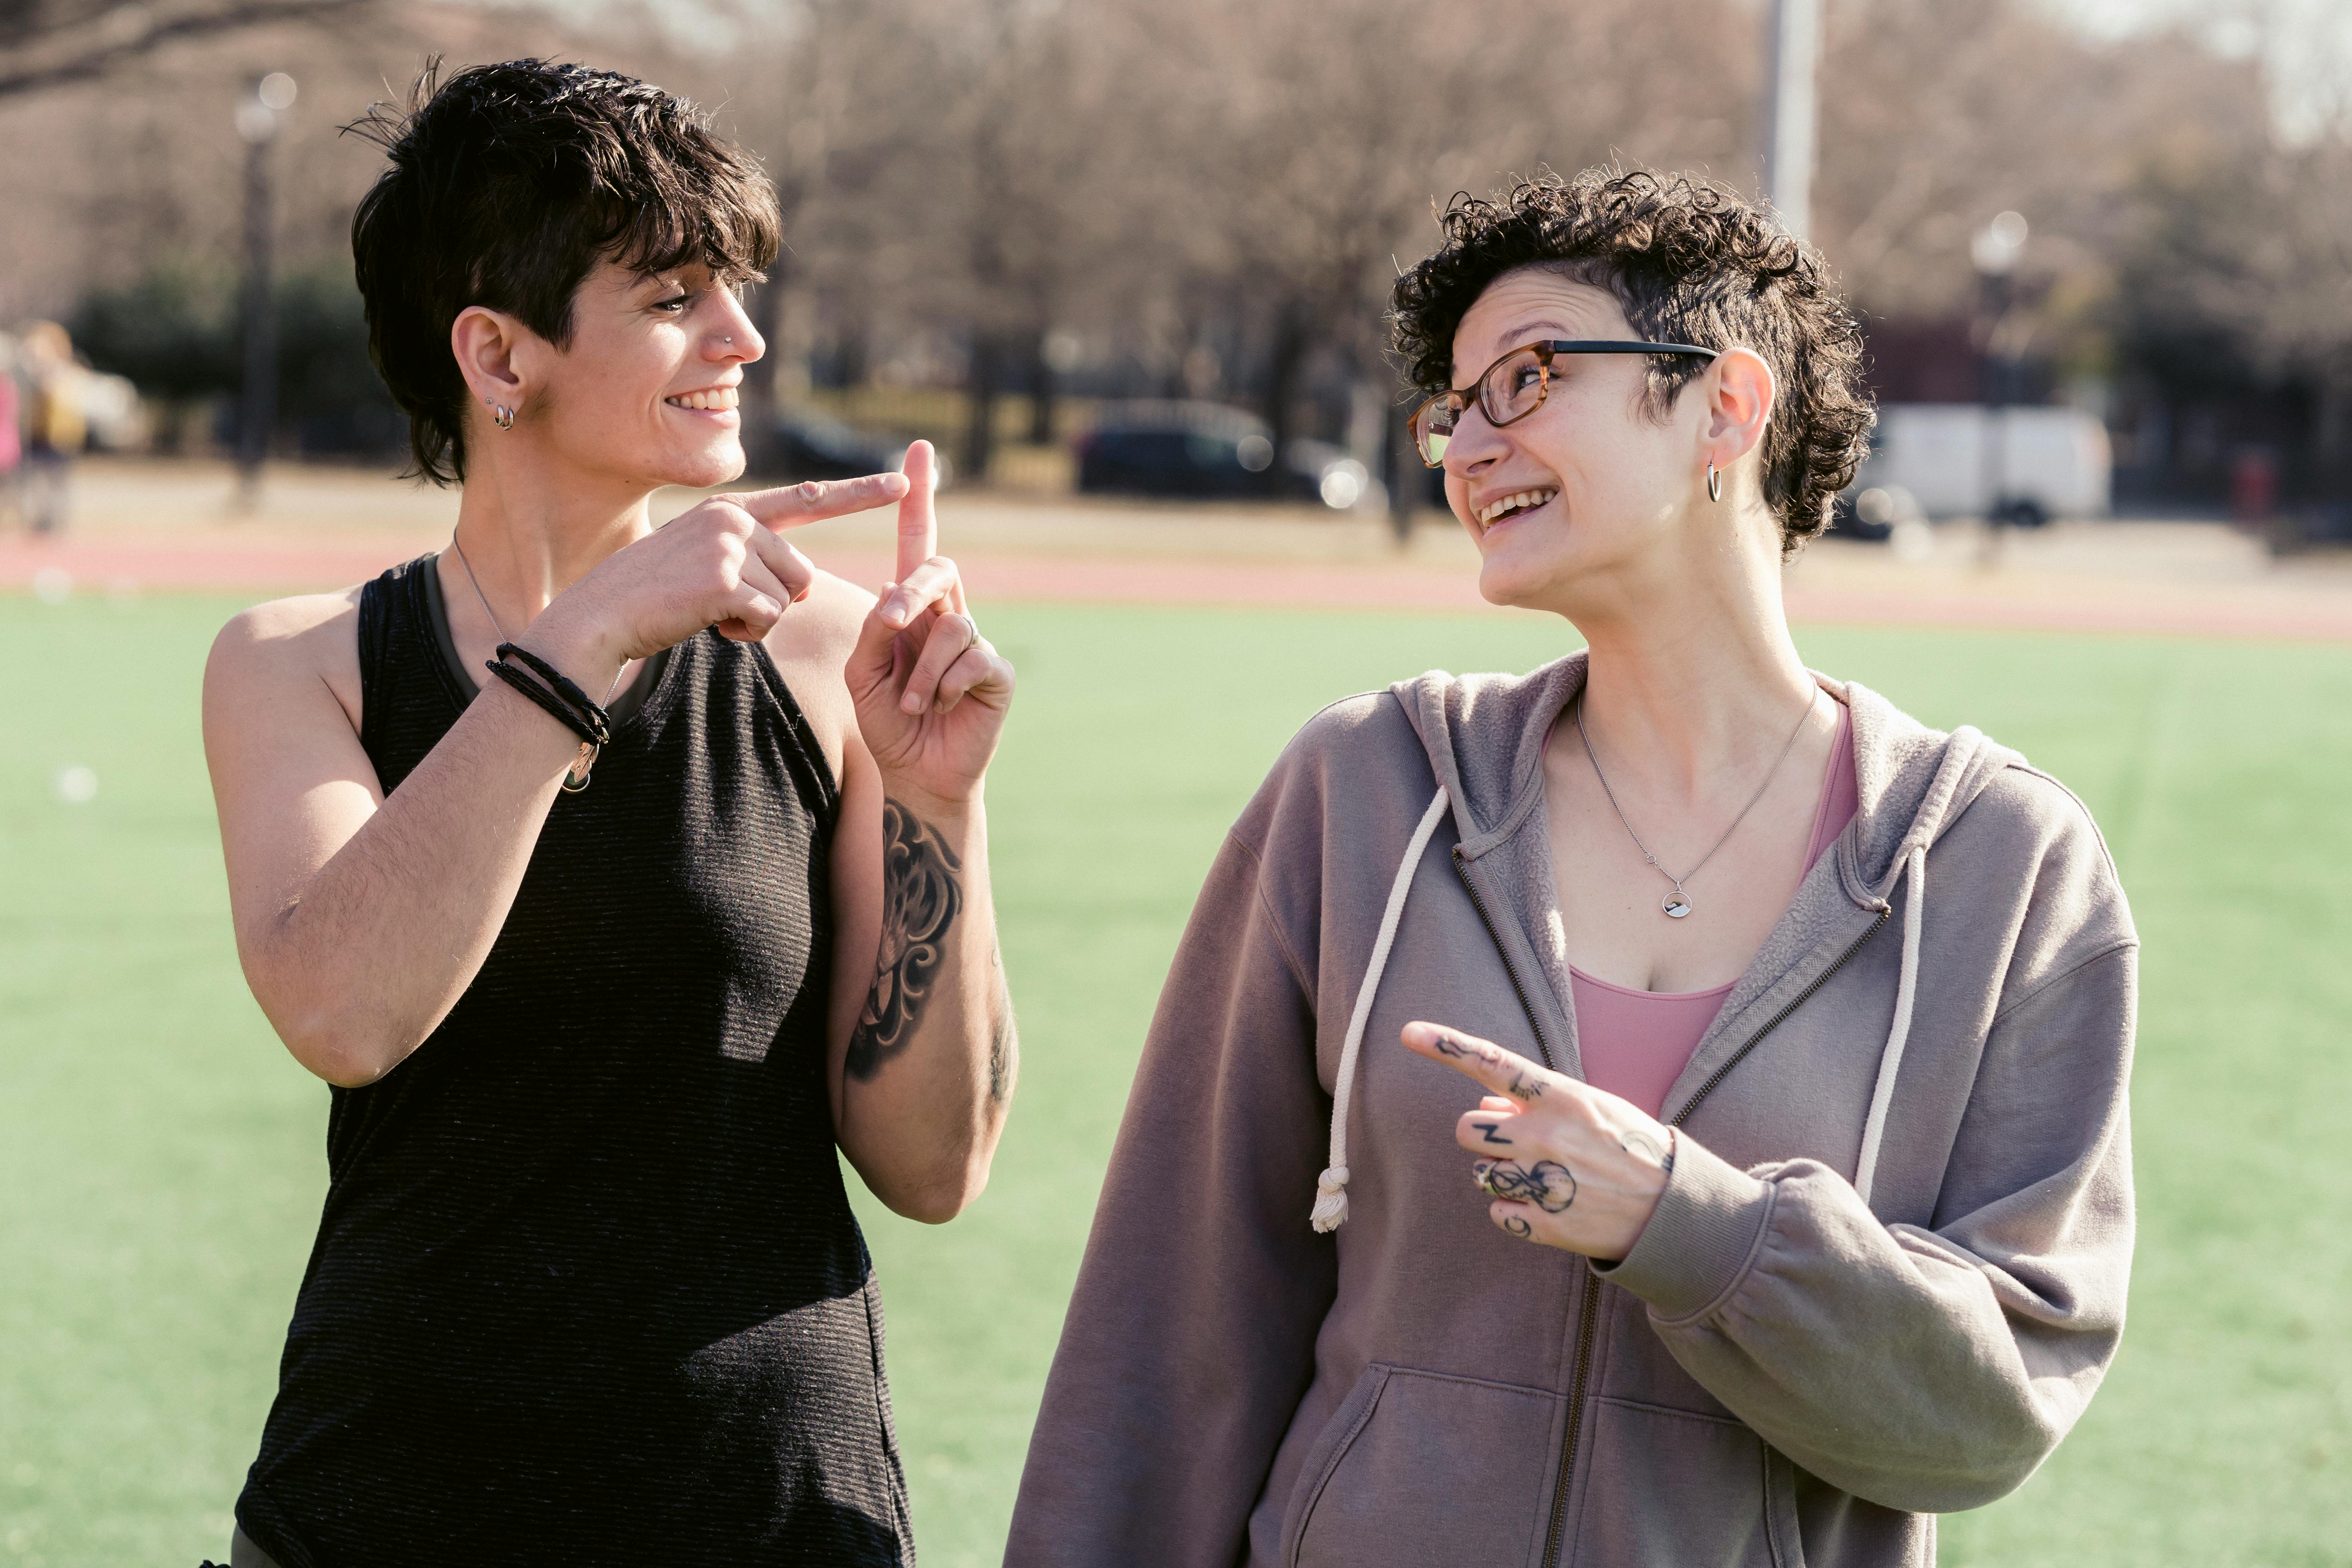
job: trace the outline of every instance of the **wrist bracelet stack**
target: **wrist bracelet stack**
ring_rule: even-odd
[[[611,740],[611,714],[551,664],[514,643],[500,643],[496,649],[497,658],[486,663],[486,668],[581,737],[583,743],[580,754],[568,772],[562,786],[566,793],[577,793],[587,788],[592,770],[603,746]]]

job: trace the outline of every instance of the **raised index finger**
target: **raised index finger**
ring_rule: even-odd
[[[740,507],[772,531],[879,507],[906,494],[907,480],[901,474],[886,473],[843,480],[810,480],[800,484],[761,490],[730,494],[719,498]]]
[[[902,465],[906,487],[900,498],[898,521],[896,581],[903,582],[938,552],[936,512],[934,504],[935,457],[929,442],[917,439],[909,444]]]
[[[1488,1041],[1444,1026],[1417,1021],[1405,1026],[1400,1036],[1409,1049],[1456,1069],[1498,1095],[1505,1095],[1523,1104],[1539,1100],[1554,1076],[1546,1069]]]

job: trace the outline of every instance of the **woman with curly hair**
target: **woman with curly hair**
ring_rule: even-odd
[[[1301,731],[1226,839],[1176,959],[1139,1071],[1030,1452],[1007,1561],[1020,1564],[1895,1565],[1933,1561],[1936,1513],[1986,1504],[2021,1483],[2077,1420],[2117,1347],[2134,1223],[2126,1107],[2137,942],[2115,870],[2087,812],[2063,786],[1974,730],[1932,731],[1864,687],[1808,670],[1787,631],[1780,569],[1822,526],[1865,447],[1857,329],[1814,255],[1718,187],[1645,174],[1589,173],[1452,206],[1442,247],[1396,284],[1396,341],[1423,394],[1413,434],[1479,550],[1486,598],[1563,616],[1587,647],[1528,676],[1425,676],[1330,706]]]
[[[656,1563],[886,1565],[912,1560],[906,1491],[883,1369],[880,1300],[839,1161],[898,1214],[944,1222],[981,1191],[1008,1109],[1016,1048],[990,903],[982,782],[1010,702],[1013,674],[974,628],[953,563],[936,555],[928,447],[910,450],[905,474],[709,497],[657,529],[647,509],[659,486],[719,487],[744,471],[738,389],[763,346],[737,294],[778,252],[778,215],[766,176],[684,100],[613,72],[524,59],[421,80],[407,109],[364,122],[391,155],[352,226],[374,360],[408,416],[417,470],[461,489],[452,544],[349,589],[249,608],[219,636],[205,679],[205,723],[239,954],[255,996],[295,1058],[330,1085],[327,1198],[231,1543],[234,1568]],[[778,530],[898,500],[898,572],[880,600],[814,568]]]

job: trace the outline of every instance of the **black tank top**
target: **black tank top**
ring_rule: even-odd
[[[825,1006],[831,931],[825,852],[836,809],[835,785],[810,728],[764,649],[705,633],[676,647],[601,757],[587,791],[557,796],[496,945],[448,1018],[405,1061],[370,1087],[331,1091],[328,1196],[283,1354],[280,1386],[236,1511],[240,1526],[284,1567],[910,1563],[912,1542],[883,1367],[881,1307],[837,1163],[825,1089]],[[390,571],[363,589],[359,614],[363,746],[391,793],[458,719],[472,685],[436,646],[431,556]]]

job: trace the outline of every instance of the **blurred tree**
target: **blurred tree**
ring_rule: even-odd
[[[227,33],[288,20],[307,20],[331,13],[338,23],[377,0],[0,0],[0,96],[22,93],[97,77],[167,42]]]
[[[205,399],[236,390],[239,377],[235,311],[235,278],[225,270],[184,262],[162,262],[129,286],[88,295],[70,321],[77,346],[96,369],[129,377],[158,406],[157,442],[168,453],[183,449],[189,416]]]
[[[166,452],[183,449],[191,416],[209,399],[236,392],[240,380],[235,275],[184,262],[160,264],[124,288],[102,289],[87,296],[71,318],[76,342],[95,368],[129,377],[163,411],[157,438]],[[309,268],[279,280],[278,289],[280,438],[306,455],[386,454],[399,450],[406,428],[368,358],[367,333],[362,302],[347,264]]]
[[[306,456],[395,454],[403,449],[407,426],[370,360],[363,304],[347,264],[320,266],[281,279],[276,290],[278,347],[278,432],[281,439],[289,437]]]

